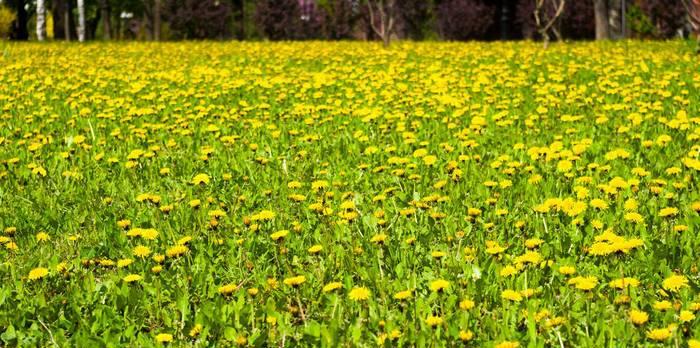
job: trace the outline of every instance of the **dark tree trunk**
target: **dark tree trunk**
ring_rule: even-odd
[[[121,40],[123,36],[122,33],[122,19],[119,17],[117,17],[117,24],[114,29],[114,36],[116,36],[117,40]]]
[[[506,0],[501,0],[500,11],[500,34],[501,40],[507,40],[511,39],[511,32],[512,14],[511,7],[512,1]]]
[[[29,33],[27,28],[28,22],[28,14],[25,8],[25,0],[15,0],[14,3],[16,11],[16,17],[12,24],[10,36],[11,40],[25,41],[29,39]]]
[[[100,6],[101,16],[103,20],[103,40],[111,40],[111,10],[110,5],[108,0],[100,0]]]
[[[63,39],[69,41],[77,38],[77,34],[76,30],[75,21],[72,11],[74,7],[72,0],[64,0],[62,1],[58,1],[59,5],[63,5],[60,7],[62,8],[56,7],[57,12],[62,13],[62,22],[61,20],[63,35]],[[55,31],[55,36],[58,31]],[[53,27],[56,28],[56,26]]]
[[[65,5],[65,0],[52,0],[51,3],[51,13],[53,17],[53,36],[55,40],[61,40],[65,39],[64,23],[65,17],[65,13],[64,9]]]
[[[90,19],[86,21],[86,40],[94,40],[96,37],[96,32],[100,22],[100,20],[102,16],[102,12],[98,10],[95,17]]]
[[[161,1],[159,0],[155,0],[154,2],[153,17],[153,39],[156,41],[160,41],[161,31]]]
[[[595,20],[596,40],[605,40],[610,39],[609,12],[608,0],[594,0],[594,14]]]
[[[236,27],[236,31],[235,35],[238,40],[245,40],[245,4],[244,0],[233,0],[233,5],[234,15],[233,19],[235,23]]]

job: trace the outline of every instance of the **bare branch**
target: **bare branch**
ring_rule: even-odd
[[[377,35],[381,36],[381,34],[379,30],[377,28],[374,22],[375,22],[375,18],[374,13],[373,6],[371,1],[369,1],[368,0],[367,5],[369,9],[370,19],[370,25],[373,30]]]
[[[566,0],[561,0],[554,16],[549,20],[548,24],[544,27],[543,31],[548,31],[561,15],[563,11],[565,4]]]

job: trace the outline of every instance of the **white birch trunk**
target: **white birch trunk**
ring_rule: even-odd
[[[85,9],[84,0],[77,0],[77,4],[79,17],[79,24],[77,29],[78,31],[78,37],[80,42],[84,42],[85,40],[86,23],[85,14]]]
[[[37,0],[37,8],[36,29],[37,39],[40,41],[44,41],[46,37],[46,4],[45,0]]]

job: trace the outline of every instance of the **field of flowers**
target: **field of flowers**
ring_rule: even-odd
[[[549,347],[700,346],[700,276],[698,269],[700,210],[700,62],[686,43],[619,42],[554,45],[544,52],[537,43],[399,43],[386,50],[375,43],[313,43],[32,44],[0,46],[0,346],[276,346],[430,346]]]

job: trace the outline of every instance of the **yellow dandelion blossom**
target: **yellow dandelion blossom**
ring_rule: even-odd
[[[631,310],[629,313],[629,317],[631,322],[636,325],[641,325],[647,322],[649,318],[649,316],[646,312],[638,310]]]
[[[165,333],[161,333],[155,336],[155,338],[156,342],[161,343],[165,343],[172,342],[173,340],[173,336],[170,334]]]
[[[342,283],[338,282],[331,282],[327,284],[322,288],[322,292],[326,293],[334,291],[334,290],[342,288]]]
[[[166,250],[166,256],[173,258],[175,257],[179,257],[188,252],[189,250],[188,246],[182,245],[176,245],[172,247],[171,247]]]
[[[508,300],[515,302],[519,302],[522,301],[523,297],[519,292],[509,289],[502,291],[501,296],[503,299]]]
[[[31,270],[28,275],[28,279],[31,280],[37,280],[46,277],[48,274],[48,269],[43,267],[39,267]]]
[[[220,286],[218,289],[219,294],[224,295],[229,295],[239,288],[238,287],[238,286],[234,284],[227,284]]]
[[[662,285],[664,289],[673,292],[677,292],[682,288],[688,286],[688,279],[682,275],[678,275],[674,274],[663,281]]]
[[[356,301],[364,301],[368,299],[370,297],[371,293],[369,289],[365,287],[355,287],[349,292],[348,296],[351,300]]]
[[[425,320],[426,324],[431,327],[435,327],[442,324],[444,322],[443,318],[439,316],[429,315]]]
[[[668,328],[659,328],[657,329],[651,329],[646,332],[646,336],[650,339],[656,341],[663,341],[669,338],[672,334],[670,329]]]
[[[412,291],[410,290],[402,290],[404,291],[400,291],[394,294],[394,299],[399,300],[404,300],[408,299],[412,297]]]
[[[191,184],[195,185],[206,184],[204,185],[209,184],[210,180],[210,179],[209,175],[205,174],[199,174],[195,176],[194,176],[191,182]]]
[[[135,274],[130,274],[122,278],[123,281],[127,283],[130,283],[140,281],[142,278],[142,276]]]
[[[448,288],[450,284],[449,281],[442,279],[438,279],[436,280],[431,282],[430,287],[431,291],[438,292],[443,291]]]
[[[273,241],[278,241],[285,238],[289,233],[289,231],[287,230],[281,230],[271,234],[270,237]]]
[[[306,281],[306,277],[302,275],[297,275],[299,276],[296,276],[284,279],[283,283],[289,286],[296,287],[302,284]]]
[[[148,256],[151,252],[150,248],[147,247],[142,245],[137,245],[137,246],[133,248],[132,253],[137,257],[144,258]]]

